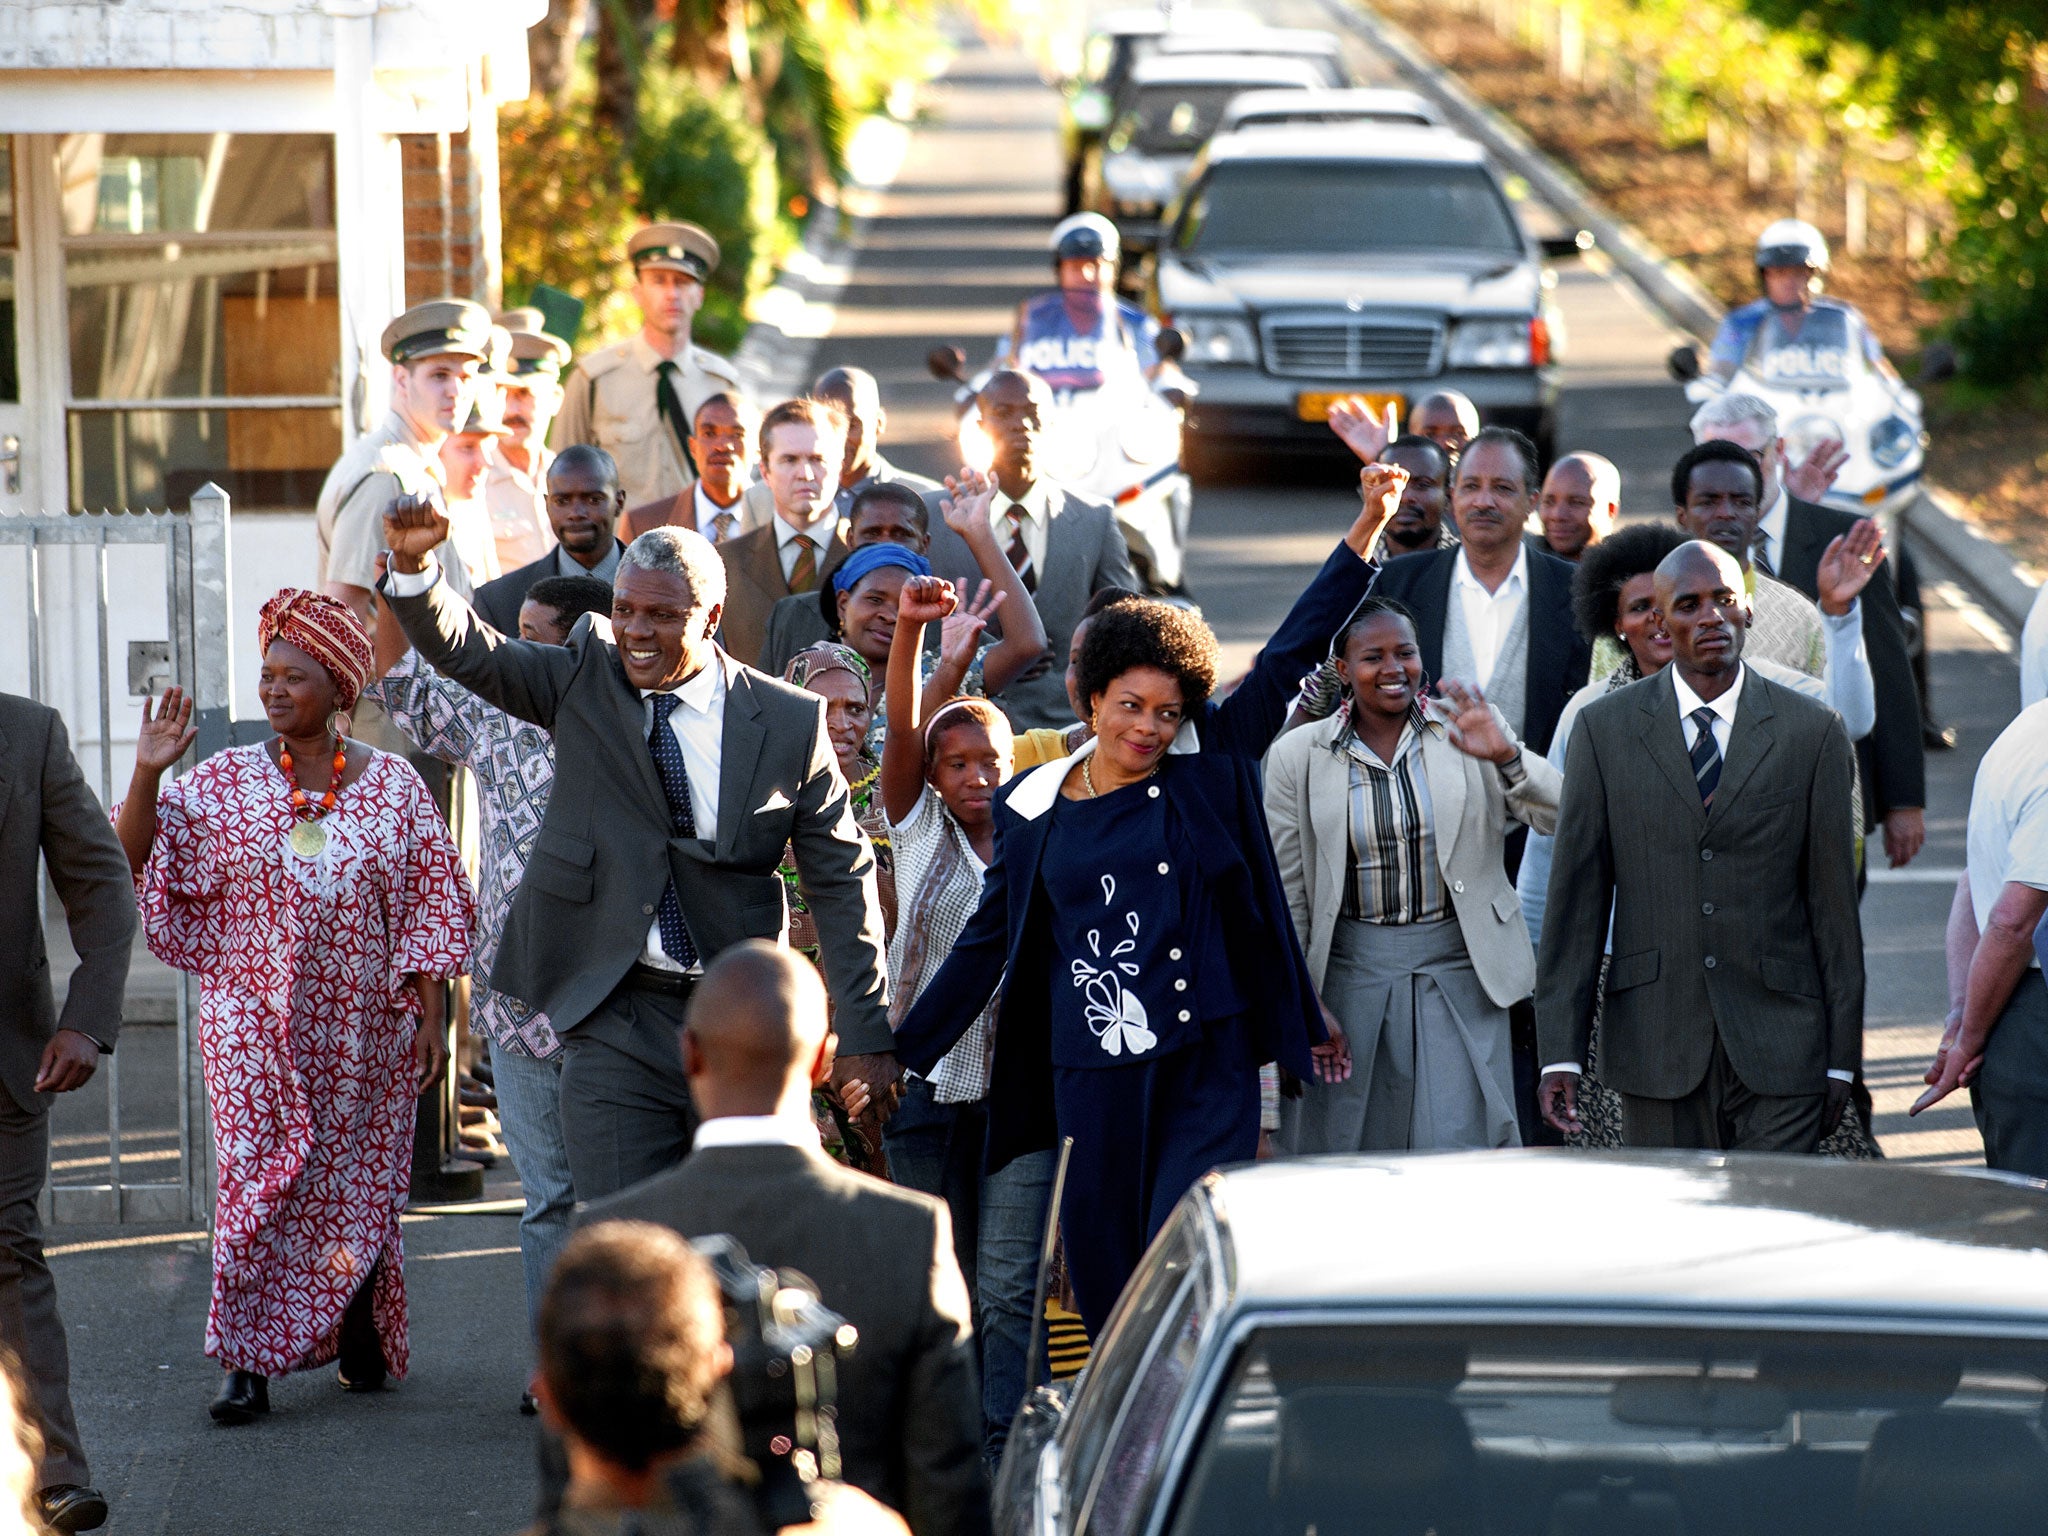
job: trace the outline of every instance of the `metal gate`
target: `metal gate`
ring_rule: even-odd
[[[97,743],[79,754],[87,778],[109,808],[126,786],[116,775],[115,700],[159,693],[173,682],[193,697],[200,740],[180,772],[231,743],[233,684],[228,495],[207,483],[183,512],[22,513],[0,510],[0,557],[20,569],[27,694],[64,712],[75,744]],[[194,1038],[194,982],[174,971],[175,1035],[168,1043],[145,1026],[128,1031],[87,1087],[59,1099],[52,1112],[52,1170],[45,1215],[55,1222],[194,1221],[210,1217],[214,1180],[201,1065]],[[131,584],[110,592],[110,566],[138,545],[162,550],[165,636],[128,642],[116,656],[109,619],[118,613],[125,629],[140,595]],[[53,657],[51,635],[60,624],[77,635],[87,616],[78,588],[81,574],[91,594],[92,621],[83,656]],[[65,659],[76,683],[67,700],[52,697],[52,662]],[[59,604],[50,580],[52,561],[68,561],[69,601]]]

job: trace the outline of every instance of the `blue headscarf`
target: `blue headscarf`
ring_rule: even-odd
[[[836,569],[831,579],[831,587],[838,592],[849,592],[866,576],[879,569],[891,566],[901,567],[918,577],[928,577],[934,571],[928,559],[900,545],[889,543],[878,543],[863,546],[852,551]]]

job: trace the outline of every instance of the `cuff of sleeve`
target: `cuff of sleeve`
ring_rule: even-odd
[[[1861,621],[1860,596],[1853,600],[1848,611],[1840,616],[1831,615],[1816,605],[1825,628],[1837,634],[1844,634],[1852,630],[1860,631]]]
[[[1583,1075],[1583,1066],[1576,1062],[1562,1062],[1544,1066],[1541,1070],[1539,1076],[1548,1075],[1554,1073],[1565,1073],[1573,1075]]]
[[[385,580],[385,589],[388,595],[394,597],[414,597],[424,595],[439,577],[440,571],[437,557],[431,552],[425,556],[425,565],[422,571],[415,573],[400,572],[394,569],[387,572]]]
[[[1829,1069],[1826,1074],[1829,1079],[1842,1082],[1853,1083],[1855,1074],[1849,1071],[1838,1069]]]

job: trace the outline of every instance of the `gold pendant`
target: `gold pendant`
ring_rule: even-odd
[[[326,846],[328,835],[322,823],[317,820],[298,820],[288,837],[288,845],[292,853],[308,860],[317,857]]]

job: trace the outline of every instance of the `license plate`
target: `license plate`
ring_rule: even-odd
[[[1361,399],[1369,412],[1377,417],[1383,417],[1391,404],[1398,419],[1405,415],[1406,403],[1403,394],[1363,393],[1352,391],[1301,392],[1297,397],[1297,416],[1303,422],[1324,422],[1331,406],[1339,401],[1355,397]]]

